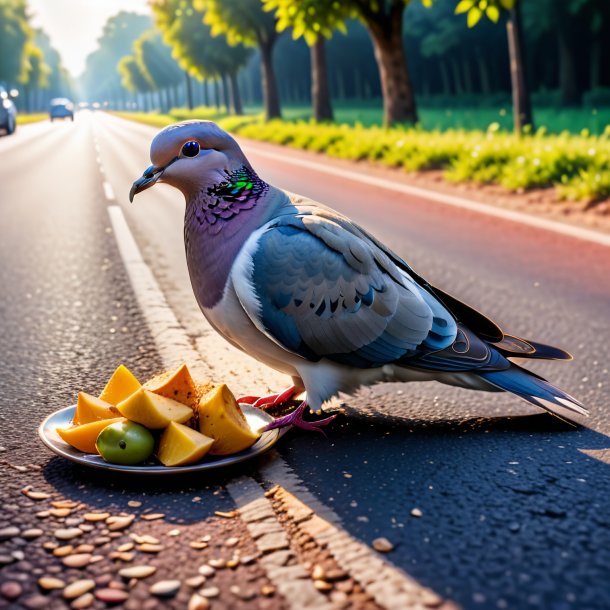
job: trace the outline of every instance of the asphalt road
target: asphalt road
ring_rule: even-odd
[[[610,390],[608,371],[610,359],[610,249],[572,238],[313,172],[290,163],[291,151],[283,162],[269,159],[262,144],[244,143],[244,151],[264,179],[337,208],[369,229],[407,259],[425,277],[492,316],[509,332],[563,347],[575,355],[573,363],[538,363],[534,368],[582,400],[592,412],[584,427],[573,429],[506,396],[469,392],[432,384],[382,385],[347,398],[349,417],[338,420],[326,437],[291,432],[278,446],[278,452],[319,499],[338,514],[346,531],[365,542],[384,535],[397,546],[387,559],[426,586],[466,608],[609,609],[610,605]],[[120,360],[144,378],[162,366],[130,286],[109,227],[107,180],[168,302],[191,337],[203,331],[185,271],[182,238],[183,203],[178,193],[160,184],[128,205],[128,188],[148,164],[148,146],[156,130],[107,116],[82,114],[74,123],[34,124],[0,140],[0,271],[1,285],[0,416],[4,490],[17,490],[24,476],[40,476],[56,490],[103,508],[125,509],[127,498],[147,496],[149,505],[187,523],[194,521],[193,506],[184,504],[185,495],[199,494],[207,503],[204,518],[214,528],[213,510],[232,508],[222,485],[229,472],[203,482],[190,480],[151,485],[96,477],[49,455],[36,438],[35,429],[44,415],[73,401],[77,389],[99,388]],[[5,508],[0,527],[25,518],[21,510],[3,496]],[[245,471],[258,477],[255,463]]]

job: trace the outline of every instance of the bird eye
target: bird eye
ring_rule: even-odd
[[[200,144],[196,141],[189,141],[184,144],[182,148],[182,154],[187,157],[193,157],[197,156],[200,150]]]

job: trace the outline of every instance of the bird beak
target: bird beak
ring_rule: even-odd
[[[130,202],[132,202],[135,195],[140,192],[149,188],[154,185],[156,181],[160,178],[165,168],[165,167],[160,168],[150,165],[144,172],[141,178],[135,181],[132,186],[129,195]]]

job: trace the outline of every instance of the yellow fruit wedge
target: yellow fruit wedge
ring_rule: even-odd
[[[227,455],[241,451],[253,445],[260,435],[251,430],[233,394],[225,384],[219,384],[202,397],[198,405],[199,419],[199,428],[201,433],[215,440],[209,454],[218,455]]]
[[[98,454],[95,444],[99,433],[107,426],[115,422],[124,421],[121,417],[112,419],[99,420],[67,428],[57,428],[56,430],[60,437],[67,443],[73,447],[85,453]]]
[[[197,388],[194,382],[186,364],[182,364],[179,368],[173,371],[162,374],[148,381],[144,387],[159,395],[167,397],[189,406],[193,409],[196,407],[198,401]]]
[[[119,403],[117,407],[121,415],[132,421],[139,423],[151,429],[159,429],[167,427],[173,421],[183,424],[193,416],[192,409],[174,400],[158,395],[147,389],[140,388],[125,400]]]
[[[214,442],[214,439],[208,437],[180,423],[171,422],[161,435],[157,457],[162,464],[166,466],[179,466],[193,463],[199,460],[207,454]]]
[[[120,402],[127,398],[142,386],[131,372],[124,365],[120,365],[114,372],[101,394],[99,398],[115,406]]]
[[[84,424],[100,420],[115,418],[119,416],[118,410],[111,404],[84,392],[79,392],[75,414],[73,420],[73,425],[77,425]]]

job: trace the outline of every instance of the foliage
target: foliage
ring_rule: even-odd
[[[156,89],[161,89],[175,85],[182,80],[183,75],[182,71],[172,56],[171,48],[164,44],[161,38],[161,34],[152,28],[143,34],[133,43],[134,55],[141,72],[145,75],[147,80],[152,83]]]
[[[32,123],[44,121],[49,119],[49,115],[48,112],[42,113],[36,113],[28,114],[20,112],[17,116],[17,125],[24,125]]]
[[[27,54],[32,35],[32,31],[28,23],[28,19],[25,0],[0,0],[0,81],[5,81],[9,83],[14,83],[27,80]]]
[[[385,128],[313,123],[304,121],[293,122],[277,120],[265,122],[258,116],[234,117],[223,119],[206,112],[206,118],[216,118],[222,127],[244,137],[325,153],[331,157],[374,162],[411,171],[442,170],[446,179],[458,182],[465,181],[500,185],[511,191],[556,187],[562,197],[591,202],[610,197],[610,127],[600,136],[563,134],[548,136],[543,128],[534,134],[523,136],[501,132],[494,123],[485,131],[450,130],[445,132],[423,130],[416,127]],[[132,115],[127,113],[126,117],[146,122],[153,121],[157,127],[175,122],[174,115]],[[181,119],[197,118],[201,110],[197,109],[189,113],[180,113]]]
[[[117,70],[121,78],[121,84],[124,88],[133,93],[145,93],[153,90],[154,85],[147,73],[143,71],[137,59],[134,55],[127,55],[121,58],[117,66]]]
[[[262,10],[261,0],[194,0],[195,9],[205,12],[204,20],[211,28],[212,36],[225,35],[230,45],[243,44],[249,46],[258,46],[262,43],[272,41],[276,36],[276,20],[274,16]]]
[[[135,40],[151,27],[151,20],[148,16],[122,11],[109,19],[104,26],[102,35],[98,41],[98,48],[87,56],[85,70],[80,80],[83,91],[88,99],[100,101],[120,97],[121,93],[121,76],[117,69],[118,64],[122,57],[133,53],[133,44]]]
[[[355,16],[354,10],[349,3],[332,0],[262,0],[264,11],[274,11],[277,18],[277,30],[281,32],[292,27],[292,36],[295,40],[303,36],[308,45],[312,46],[320,35],[330,40],[335,29],[347,33],[345,20]]]
[[[468,27],[474,27],[484,15],[493,22],[497,23],[500,17],[500,13],[502,9],[506,10],[510,10],[514,7],[516,0],[461,0],[457,5],[455,9],[456,14],[466,13]]]
[[[224,74],[236,73],[247,61],[252,53],[242,45],[229,46],[225,38],[212,36],[210,26],[203,22],[204,13],[193,6],[192,0],[153,0],[152,8],[156,23],[163,34],[165,42],[171,46],[173,55],[181,66],[199,79],[210,78],[216,78]]]

